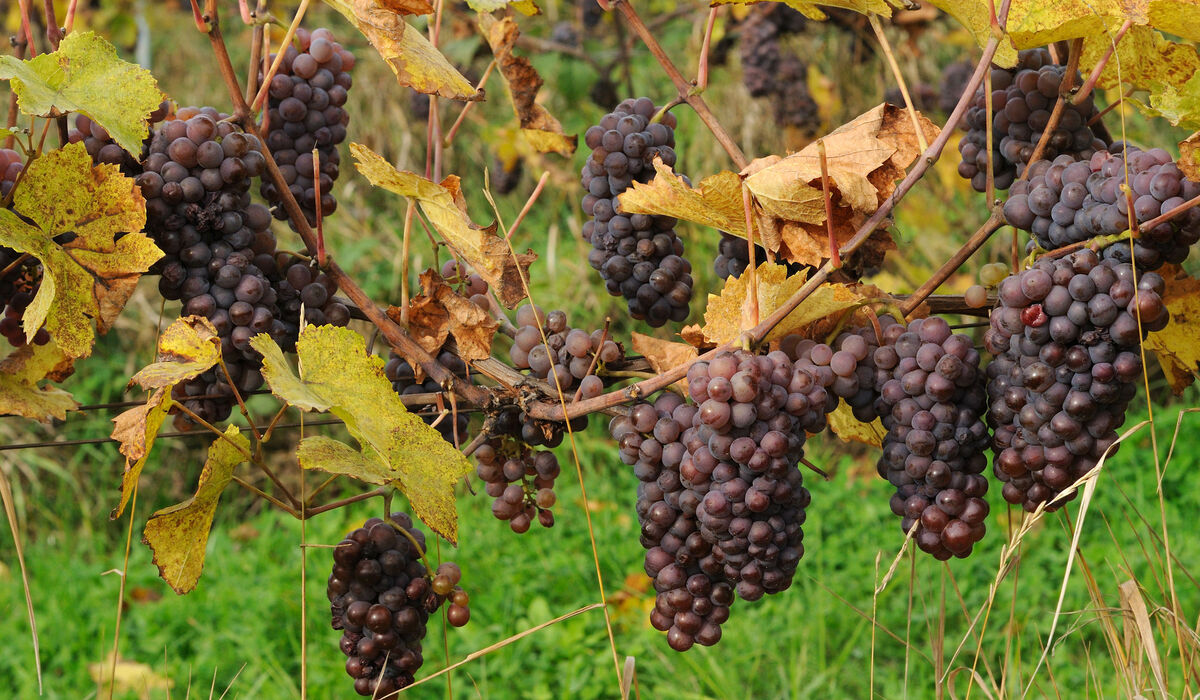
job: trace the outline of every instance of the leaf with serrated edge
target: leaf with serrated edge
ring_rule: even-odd
[[[634,332],[632,336],[632,346],[634,351],[646,358],[656,373],[662,374],[696,358],[699,354],[696,348],[686,343],[674,342]],[[687,379],[683,378],[678,383],[686,393],[687,387]]]
[[[1149,334],[1142,346],[1157,356],[1159,363],[1175,394],[1179,394],[1193,382],[1200,371],[1200,343],[1195,342],[1200,328],[1200,280],[1190,277],[1176,266],[1168,266],[1159,270],[1167,284],[1162,298],[1172,319],[1163,330]]]
[[[458,100],[481,100],[483,96],[420,31],[405,22],[400,13],[381,5],[375,0],[325,0],[347,18],[368,40],[395,74],[400,84],[420,92]]]
[[[318,470],[333,474],[346,475],[365,482],[380,485],[386,485],[396,480],[396,473],[375,454],[367,455],[340,441],[323,436],[311,436],[303,439],[298,448],[297,455],[301,468]]]
[[[517,24],[510,16],[498,20],[486,13],[491,10],[481,10],[479,17],[480,26],[491,48],[522,130],[531,145],[539,152],[553,152],[569,157],[576,151],[578,135],[564,135],[561,123],[544,107],[536,102],[537,95],[544,82],[527,58],[513,55],[512,50],[519,35]]]
[[[208,319],[197,316],[190,316],[175,320],[160,336],[155,363],[148,365],[133,376],[130,381],[131,385],[135,383],[145,389],[153,389],[170,386],[198,376],[217,364],[220,359],[220,344],[217,331]]]
[[[278,346],[267,334],[261,334],[251,339],[251,345],[264,356],[263,376],[276,396],[304,410],[327,410],[343,421],[351,435],[360,443],[364,463],[378,463],[386,470],[388,482],[394,482],[408,498],[417,516],[434,531],[454,543],[457,539],[457,516],[455,511],[453,487],[471,468],[466,458],[421,419],[407,410],[383,373],[383,359],[366,353],[364,338],[352,330],[327,326],[309,326],[300,335],[297,345],[298,364],[302,369],[302,378],[295,375]]]
[[[57,372],[69,373],[70,361],[52,340],[43,346],[29,344],[15,350],[0,362],[0,415],[17,415],[43,422],[66,419],[66,412],[78,409],[78,404],[70,393],[52,385],[39,386],[40,381]]]
[[[0,79],[11,79],[21,112],[36,116],[56,116],[69,112],[80,112],[103,127],[123,149],[136,156],[140,154],[143,140],[148,136],[148,116],[162,104],[163,96],[152,74],[142,67],[119,59],[115,48],[103,38],[92,32],[67,34],[55,52],[22,61],[12,56],[0,56]]]
[[[882,0],[820,0],[820,2],[813,2],[806,0],[781,0],[782,3],[800,12],[810,19],[819,20],[824,20],[828,17],[818,6],[836,7],[850,10],[864,14],[881,14],[890,16],[892,12],[892,5],[903,8],[905,4],[896,0],[891,0],[891,4]],[[712,0],[711,4],[715,6],[730,4],[753,4],[761,0]]]
[[[467,0],[468,6],[477,13],[491,13],[501,9],[506,6],[510,6],[528,17],[540,14],[541,10],[532,0]]]
[[[121,515],[137,485],[139,477],[172,403],[168,390],[159,388],[150,398],[145,405],[135,407],[124,412],[113,418],[114,428],[110,437],[120,443],[119,451],[125,458],[125,465],[122,477],[120,502],[111,512],[110,519],[116,519]]]
[[[854,441],[878,447],[882,446],[882,441],[887,432],[878,418],[867,424],[854,417],[852,410],[846,402],[840,402],[837,408],[827,416],[830,429],[844,441]]]
[[[682,177],[676,174],[656,156],[653,163],[657,173],[649,183],[636,182],[618,197],[623,212],[666,216],[698,223],[744,238],[746,234],[745,215],[740,178],[736,173],[725,171],[706,177],[695,187],[689,187]]]
[[[177,594],[186,594],[195,588],[203,569],[207,544],[215,511],[221,494],[232,478],[234,468],[248,458],[250,447],[249,441],[235,425],[230,425],[222,436],[218,436],[209,448],[206,462],[199,478],[196,493],[184,502],[155,512],[147,521],[143,535],[143,542],[151,548],[160,575]]]
[[[1200,132],[1196,132],[1179,143],[1180,157],[1177,164],[1185,176],[1193,180],[1200,180]]]
[[[754,319],[749,317],[749,308],[746,303],[749,293],[749,275],[744,273],[741,277],[727,279],[719,295],[709,295],[704,317],[705,322],[703,330],[705,340],[714,343],[723,343],[736,340],[743,332],[755,326]],[[765,340],[775,340],[822,319],[859,305],[866,299],[853,285],[827,283],[821,285],[767,335]],[[802,275],[788,276],[786,268],[781,265],[765,262],[757,268],[757,281],[759,318],[763,319],[782,306],[805,282]]]
[[[107,327],[132,292],[140,276],[164,254],[141,231],[145,223],[145,203],[139,188],[114,165],[103,164],[95,167],[81,142],[42,155],[27,166],[12,205],[16,212],[34,222],[32,226],[11,210],[0,210],[0,245],[30,254],[42,263],[45,273],[37,294],[24,313],[23,322],[29,338],[43,325],[70,357],[88,356],[95,338],[92,319]],[[73,233],[75,238],[61,245],[52,238],[65,233]]]
[[[379,155],[361,144],[351,143],[350,148],[360,172],[375,186],[415,200],[438,232],[495,291],[501,303],[512,309],[526,296],[522,278],[528,279],[528,269],[536,257],[531,251],[514,256],[507,242],[495,233],[495,223],[483,228],[472,223],[460,201],[457,178],[451,176],[441,185],[413,173],[399,171]]]

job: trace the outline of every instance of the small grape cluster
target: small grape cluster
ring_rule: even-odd
[[[7,198],[24,167],[24,159],[20,152],[8,148],[0,149],[0,198]]]
[[[384,698],[413,683],[414,675],[423,663],[422,646],[429,615],[437,611],[449,597],[452,603],[447,612],[451,625],[461,626],[469,620],[468,596],[458,585],[462,571],[450,562],[441,564],[432,580],[422,560],[425,549],[425,536],[406,513],[392,513],[388,521],[373,517],[350,533],[333,550],[334,565],[327,583],[327,594],[331,607],[331,627],[343,631],[339,647],[347,657],[346,671],[354,679],[354,688],[359,695]]]
[[[714,271],[720,279],[739,278],[750,263],[748,244],[746,240],[721,231],[717,254],[713,266]],[[761,264],[767,260],[766,249],[755,243],[755,262],[756,266]],[[789,262],[784,262],[788,275],[800,274],[807,268],[797,263]]]
[[[787,36],[803,31],[807,25],[807,19],[793,8],[773,3],[752,6],[750,16],[743,22],[740,31],[740,48],[743,82],[752,97],[769,97],[772,103],[777,125],[794,127],[814,133],[821,125],[818,107],[808,88],[808,67],[795,51],[784,49],[783,41]]]
[[[534,305],[526,305],[517,310],[518,326],[510,352],[510,358],[517,369],[530,369],[532,375],[548,381],[570,399],[568,391],[578,386],[582,398],[593,398],[603,393],[604,383],[596,373],[602,362],[605,365],[620,361],[624,356],[621,346],[607,337],[602,329],[591,333],[569,327],[565,313],[559,309],[545,313]]]
[[[1088,248],[1057,259],[1041,258],[1030,268],[1005,279],[999,286],[999,307],[993,311],[984,341],[994,358],[987,368],[988,419],[994,429],[994,473],[1004,483],[1002,494],[1006,501],[1032,511],[1041,506],[1053,511],[1075,495],[1055,500],[1117,446],[1116,430],[1124,421],[1124,413],[1143,371],[1140,343],[1148,332],[1164,329],[1170,316],[1163,302],[1164,280],[1156,273],[1136,274],[1132,265],[1102,258]]]
[[[489,285],[479,274],[474,272],[467,266],[454,260],[449,260],[441,267],[441,276],[446,283],[456,288],[460,295],[468,298],[475,304],[486,311],[492,307],[488,297]]]
[[[426,376],[423,382],[416,382],[414,368],[406,359],[393,351],[384,367],[384,373],[388,380],[392,382],[393,389],[401,396],[421,393],[434,393],[442,391],[442,387],[431,377]],[[447,443],[456,444],[466,436],[469,425],[469,414],[463,410],[444,416],[435,426]],[[435,359],[460,379],[468,380],[469,374],[466,363],[444,345]],[[427,414],[422,418],[426,423],[432,424],[439,419],[435,404],[409,408]]]
[[[1032,233],[1038,245],[1046,249],[1053,249],[1098,236],[1110,236],[1130,230],[1131,218],[1140,224],[1166,213],[1200,194],[1200,183],[1185,177],[1164,149],[1141,150],[1117,142],[1110,150],[1099,150],[1088,159],[1076,161],[1067,155],[1036,163],[1029,179],[1015,184],[1003,209],[1008,223]],[[1173,219],[1148,229],[1139,229],[1135,239],[1116,242],[1104,248],[1102,258],[1129,263],[1134,256],[1138,270],[1151,271],[1166,263],[1180,263],[1187,257],[1190,246],[1200,239],[1200,210],[1193,208]],[[1128,197],[1124,189],[1127,182],[1131,193]]]
[[[294,351],[302,314],[305,323],[311,325],[323,325],[346,326],[350,319],[349,309],[336,295],[339,287],[334,279],[317,267],[315,261],[286,253],[277,253],[276,258],[276,269],[279,273],[270,277],[276,293],[280,316],[286,331],[280,342],[283,350],[289,352]]]
[[[1033,156],[1033,152],[1048,124],[1065,75],[1065,67],[1053,63],[1047,49],[1032,49],[1020,52],[1017,65],[1010,69],[993,67],[991,72],[992,112],[988,113],[983,86],[978,90],[966,117],[967,132],[958,144],[961,157],[958,171],[979,193],[986,190],[988,163],[990,158],[995,189],[1007,190]],[[1080,104],[1066,103],[1058,125],[1050,137],[1042,157],[1050,161],[1062,155],[1085,160],[1108,146],[1089,125],[1098,113],[1091,94]],[[992,143],[987,143],[987,125],[990,118],[992,126]],[[1076,85],[1081,82],[1076,73]]]
[[[315,225],[318,206],[316,191],[319,184],[320,198],[319,206],[322,216],[328,216],[337,208],[332,186],[339,173],[340,156],[337,146],[345,140],[349,116],[344,107],[352,80],[349,72],[355,64],[355,57],[334,40],[331,31],[323,28],[311,31],[301,28],[295,33],[299,49],[290,45],[285,51],[278,71],[268,86],[269,102],[265,140],[292,193],[311,225]],[[273,206],[274,217],[284,221],[289,216],[281,205],[282,196],[273,182],[264,181],[260,188],[261,195]],[[319,155],[319,183],[314,180],[314,148]]]
[[[143,172],[142,162],[148,154],[152,133],[145,139],[141,153],[136,157],[117,144],[105,129],[85,115],[81,113],[76,115],[74,128],[68,134],[68,142],[73,143],[82,142],[95,165],[103,163],[118,165],[125,175],[135,177]],[[157,124],[167,119],[170,113],[171,103],[165,99],[148,117],[147,122],[151,130]]]
[[[974,72],[974,64],[969,61],[958,61],[949,64],[943,69],[938,93],[937,104],[940,111],[948,116],[954,110],[962,96]]]
[[[657,157],[670,167],[675,165],[674,136],[675,116],[668,112],[661,115],[661,121],[651,122],[659,110],[648,97],[624,100],[585,134],[585,142],[592,152],[581,172],[581,181],[587,192],[582,201],[583,212],[592,219],[584,224],[582,235],[593,247],[588,257],[589,264],[600,272],[609,294],[626,298],[630,315],[655,327],[687,319],[693,286],[690,263],[683,257],[684,243],[675,230],[676,218],[622,213],[618,196],[637,182],[648,183],[657,175],[653,160]]]
[[[547,528],[554,526],[554,516],[551,509],[556,501],[554,483],[560,472],[560,466],[553,452],[533,449],[520,441],[510,437],[493,437],[481,444],[474,453],[477,461],[476,474],[484,481],[487,494],[493,498],[492,513],[498,519],[507,521],[513,532],[526,533],[534,521]]]
[[[21,347],[27,344],[28,339],[23,324],[22,318],[28,306],[36,295],[42,274],[41,267],[37,260],[31,257],[21,262],[21,254],[7,248],[0,247],[0,270],[8,270],[0,279],[0,307],[3,311],[0,321],[0,333],[14,347]],[[36,345],[45,345],[51,338],[45,327],[38,329],[31,340]]]

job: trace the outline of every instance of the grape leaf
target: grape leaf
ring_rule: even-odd
[[[113,418],[114,428],[110,437],[120,443],[119,451],[125,458],[125,464],[122,480],[119,505],[110,512],[110,519],[116,519],[121,515],[138,483],[138,479],[172,403],[169,391],[163,387],[154,392],[146,404],[132,408]]]
[[[1200,368],[1200,343],[1196,343],[1197,331],[1200,326],[1200,280],[1189,276],[1174,265],[1159,270],[1167,284],[1162,298],[1171,316],[1171,321],[1163,330],[1149,334],[1143,343],[1144,348],[1154,352],[1173,391],[1177,395],[1193,383]]]
[[[143,140],[149,135],[147,118],[161,103],[164,97],[151,73],[142,67],[119,59],[115,48],[95,32],[75,33],[66,35],[55,52],[22,61],[12,56],[0,56],[0,79],[11,79],[21,112],[35,116],[57,116],[70,112],[80,112],[101,125],[121,147],[135,156],[140,153]]]
[[[221,357],[220,342],[216,329],[208,319],[197,316],[189,316],[174,321],[159,337],[156,362],[143,368],[131,378],[130,385],[135,383],[146,389],[155,389],[170,386],[195,377],[217,364]]]
[[[457,176],[449,176],[441,185],[412,173],[397,170],[379,155],[361,144],[351,143],[350,148],[359,170],[373,185],[403,196],[415,199],[438,232],[495,291],[501,303],[512,309],[526,296],[524,279],[528,279],[528,269],[537,256],[530,250],[523,254],[514,255],[507,242],[495,233],[495,223],[483,228],[474,224],[467,215]]]
[[[1154,116],[1161,116],[1167,119],[1174,125],[1193,129],[1200,128],[1200,59],[1197,59],[1197,70],[1186,83],[1178,87],[1168,84],[1156,84],[1149,97],[1150,103],[1149,109],[1143,108],[1142,112],[1149,112]]]
[[[733,172],[723,171],[704,178],[697,187],[692,187],[656,156],[653,163],[658,174],[648,183],[636,182],[618,197],[623,212],[668,216],[701,224],[745,238],[747,234],[743,201],[741,178]],[[779,241],[768,241],[766,246],[777,251]],[[764,235],[761,226],[756,236]]]
[[[704,317],[703,338],[711,343],[723,343],[736,340],[742,333],[755,325],[748,304],[750,275],[743,273],[740,277],[727,279],[719,295],[709,295]],[[775,340],[839,312],[859,306],[867,297],[860,293],[859,286],[836,283],[827,283],[821,285],[766,336],[765,340]],[[806,281],[801,275],[788,276],[785,266],[764,262],[757,269],[758,314],[760,320],[782,306]]]
[[[235,425],[230,425],[222,436],[218,436],[209,447],[207,459],[199,478],[196,493],[185,502],[154,512],[147,521],[143,534],[143,542],[150,547],[161,577],[178,595],[186,594],[194,589],[202,572],[211,525],[220,496],[232,478],[234,468],[250,457],[250,443]]]
[[[533,0],[467,0],[467,4],[473,10],[479,13],[492,13],[509,5],[526,16],[533,16],[541,13],[540,9]]]
[[[384,10],[389,10],[401,15],[421,15],[432,14],[434,11],[434,6],[430,0],[375,0],[375,4]]]
[[[895,0],[883,1],[885,0],[822,0],[818,2],[806,0],[779,0],[784,4],[800,12],[810,19],[819,20],[827,20],[827,15],[819,9],[817,5],[847,9],[864,14],[879,14],[891,16],[892,6],[899,7],[904,7],[905,3]],[[711,0],[712,6],[731,4],[752,4],[761,0]]]
[[[382,371],[383,360],[366,352],[364,339],[352,330],[328,326],[308,327],[301,333],[297,346],[298,362],[304,376],[298,377],[291,369],[278,345],[265,333],[252,338],[251,345],[264,356],[262,373],[274,395],[303,410],[329,411],[340,419],[362,448],[353,476],[371,483],[395,484],[408,498],[417,516],[429,527],[452,543],[458,540],[453,487],[471,468],[466,458],[420,418],[408,412]],[[309,464],[325,464],[319,460]]]
[[[456,292],[434,270],[427,270],[420,275],[422,293],[410,301],[408,317],[409,334],[430,354],[436,353],[449,336],[453,335],[461,359],[467,362],[482,360],[490,357],[492,341],[499,324],[489,313]],[[389,307],[388,315],[398,321],[400,317],[399,307]]]
[[[489,14],[481,14],[479,18],[480,26],[490,46],[504,81],[523,134],[532,147],[539,152],[553,152],[569,157],[576,151],[578,135],[564,135],[561,123],[535,100],[544,82],[527,58],[514,56],[512,51],[520,32],[511,16],[497,20]]]
[[[1178,167],[1182,170],[1185,176],[1193,180],[1200,180],[1200,132],[1196,132],[1184,140],[1179,143],[1179,147],[1180,157],[1177,163]]]
[[[849,405],[844,402],[839,402],[838,407],[827,416],[830,429],[844,441],[849,442],[853,441],[880,447],[887,432],[879,418],[869,423],[865,423],[856,419]]]
[[[145,203],[138,187],[114,165],[103,164],[95,167],[81,142],[42,155],[27,166],[21,185],[16,191],[12,210],[0,210],[0,244],[40,259],[45,271],[38,291],[22,318],[29,338],[43,325],[69,357],[87,357],[94,342],[93,318],[100,332],[106,332],[134,290],[139,278],[163,253],[141,231],[145,222]]]
[[[698,350],[689,344],[670,341],[634,332],[632,336],[632,346],[635,352],[646,358],[655,372],[662,374],[690,361],[698,356]],[[687,388],[687,381],[685,377],[676,383],[686,392]]]
[[[47,378],[63,377],[70,374],[72,361],[61,350],[52,339],[48,344],[40,346],[30,344],[17,349],[0,361],[0,415],[17,415],[48,423],[51,419],[64,420],[67,412],[74,410],[79,406],[70,393],[52,385],[39,386],[39,382]]]
[[[420,31],[405,22],[393,0],[382,3],[377,0],[325,0],[352,23],[365,36],[395,74],[400,84],[420,92],[458,100],[482,100],[483,96]]]
[[[891,105],[880,105],[835,130],[823,139],[834,214],[834,233],[839,245],[852,237],[864,216],[873,213],[894,191],[896,182],[920,153],[919,141],[907,111]],[[783,158],[772,156],[752,162],[742,173],[767,226],[778,227],[782,243],[777,252],[790,261],[817,266],[827,257],[829,248],[818,143],[813,143],[801,151]],[[893,245],[886,229],[879,229],[855,257],[863,266],[870,267],[882,261],[883,253]],[[921,115],[919,121],[925,140],[932,141],[938,134],[938,128]],[[771,241],[773,236],[764,233],[764,240]]]

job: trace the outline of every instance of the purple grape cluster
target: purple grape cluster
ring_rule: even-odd
[[[957,105],[974,72],[975,65],[969,61],[957,61],[946,66],[942,71],[940,85],[937,93],[937,105],[939,110],[948,116]]]
[[[285,335],[280,341],[283,351],[292,352],[298,337],[301,318],[309,325],[323,325],[346,326],[350,319],[350,311],[336,295],[339,286],[328,274],[318,268],[315,260],[307,259],[288,253],[277,253],[276,258],[276,274],[271,276],[272,285],[276,292],[280,316],[285,328]]]
[[[423,663],[422,646],[429,615],[437,611],[449,597],[452,602],[450,620],[456,627],[467,622],[466,593],[457,585],[462,572],[454,564],[442,563],[432,580],[421,558],[425,549],[425,536],[406,513],[392,513],[388,521],[373,517],[350,533],[333,550],[333,568],[327,583],[327,596],[330,602],[332,629],[343,631],[339,647],[347,657],[346,672],[354,679],[354,689],[359,695],[384,698],[413,683],[414,675]]]
[[[708,362],[698,362],[689,370],[688,387],[694,405],[673,394],[664,394],[652,404],[642,403],[610,423],[610,432],[618,443],[622,460],[631,465],[640,481],[637,510],[642,529],[646,573],[652,577],[658,595],[650,623],[668,634],[668,643],[677,651],[717,642],[735,593],[748,602],[788,588],[803,552],[802,527],[810,497],[797,467],[807,433],[820,431],[836,399],[828,393],[815,372],[790,360],[779,350],[763,357],[739,351],[721,353]]]
[[[1162,299],[1164,280],[1154,272],[1137,275],[1131,265],[1100,257],[1092,250],[1082,249],[1059,259],[1040,258],[1032,267],[1006,279],[999,285],[999,306],[992,312],[984,345],[995,356],[987,369],[988,419],[994,429],[994,474],[1004,482],[1002,493],[1005,500],[1031,511],[1041,506],[1053,511],[1075,496],[1054,500],[1095,466],[1107,451],[1116,449],[1117,432],[1143,371],[1140,343],[1148,332],[1164,329],[1170,318]]]
[[[593,398],[603,393],[604,383],[596,373],[601,366],[623,360],[624,354],[619,344],[606,338],[602,330],[588,332],[570,327],[565,313],[559,309],[546,313],[534,305],[526,305],[517,310],[518,327],[510,352],[510,358],[517,369],[529,369],[534,376],[548,381],[562,391],[569,401],[574,395],[568,391],[578,387],[582,398]]]
[[[392,382],[393,389],[401,396],[414,394],[442,392],[442,388],[435,380],[428,376],[421,382],[416,381],[414,368],[406,359],[393,351],[384,367],[384,373],[387,379]],[[448,443],[457,445],[466,439],[469,423],[469,412],[459,411],[455,414],[448,414],[437,423],[436,428]],[[469,380],[468,366],[449,347],[443,346],[435,359],[460,379]],[[432,405],[408,407],[413,411],[424,413],[423,419],[426,423],[432,424],[439,419],[436,405]]]
[[[967,132],[958,144],[961,158],[958,173],[970,181],[976,191],[985,192],[989,157],[991,161],[994,186],[1002,191],[1008,189],[1032,157],[1035,148],[1048,124],[1065,75],[1065,67],[1053,63],[1047,49],[1033,49],[1020,52],[1017,65],[1010,69],[993,67],[991,72],[992,114],[988,113],[983,87],[979,88],[966,117]],[[1091,94],[1083,103],[1078,105],[1067,102],[1057,127],[1049,139],[1042,157],[1050,161],[1063,154],[1075,159],[1086,160],[1109,145],[1088,125],[1098,113]],[[992,124],[992,142],[988,145],[986,128],[989,118]],[[1075,85],[1082,82],[1076,73]]]
[[[518,440],[508,437],[489,439],[476,449],[476,474],[484,481],[487,494],[493,498],[492,513],[498,519],[507,521],[513,531],[520,534],[527,532],[534,521],[547,528],[554,526],[553,506],[556,500],[554,483],[560,472],[560,466],[553,452],[533,449]]]
[[[8,248],[0,247],[0,297],[0,333],[14,348],[26,345],[27,338],[22,321],[24,313],[36,294],[41,281],[42,269],[37,259],[30,256],[21,261],[22,254]],[[24,162],[20,153],[11,149],[0,149],[0,198],[7,197],[24,167]],[[44,345],[51,339],[45,328],[40,328],[31,340],[38,345]]]
[[[1099,236],[1110,236],[1130,230],[1131,217],[1140,224],[1166,213],[1200,194],[1200,183],[1185,177],[1164,149],[1141,150],[1119,143],[1108,150],[1099,150],[1086,160],[1077,161],[1066,155],[1034,164],[1030,179],[1015,184],[1003,209],[1008,223],[1032,233],[1038,245],[1045,249],[1053,249]],[[1166,263],[1181,263],[1187,256],[1191,245],[1200,239],[1200,210],[1193,208],[1171,220],[1148,229],[1141,229],[1133,241],[1119,241],[1104,248],[1102,258],[1129,263],[1135,256],[1138,270],[1151,271]],[[1131,193],[1128,197],[1124,190],[1127,183]]]
[[[69,143],[82,142],[95,164],[104,163],[118,165],[125,175],[135,177],[143,172],[142,161],[146,158],[153,132],[144,141],[142,150],[137,158],[120,147],[105,129],[82,113],[76,115],[74,128],[68,134]],[[151,129],[169,116],[171,105],[170,101],[164,100],[155,111],[150,114],[147,120],[148,125]]]
[[[334,40],[331,31],[323,28],[311,31],[301,28],[295,33],[299,49],[291,45],[284,51],[279,70],[270,82],[266,142],[296,200],[300,205],[310,225],[315,225],[318,206],[314,173],[313,150],[319,153],[320,189],[320,210],[323,217],[332,214],[337,204],[331,188],[339,173],[340,156],[337,146],[345,140],[349,116],[344,107],[352,80],[349,72],[355,64],[355,57]],[[281,205],[282,196],[273,182],[263,181],[260,193],[272,205],[275,218],[286,220],[288,215]]]
[[[765,97],[771,100],[777,126],[793,127],[815,134],[821,125],[818,107],[808,88],[808,65],[793,51],[784,49],[783,41],[787,36],[803,31],[807,25],[807,19],[794,9],[775,3],[764,3],[752,7],[751,14],[741,26],[740,48],[743,82],[752,97]]]
[[[675,116],[668,112],[658,122],[650,123],[659,110],[648,97],[624,100],[585,134],[585,142],[592,152],[581,172],[581,182],[587,192],[582,201],[583,212],[592,219],[583,225],[582,235],[593,247],[588,257],[589,264],[600,272],[609,294],[626,298],[630,315],[655,327],[687,319],[693,286],[690,264],[683,256],[685,246],[675,230],[676,218],[622,213],[618,196],[637,182],[648,183],[657,175],[653,159],[660,158],[666,166],[675,166],[674,136]]]
[[[20,152],[13,149],[0,149],[0,198],[7,198],[24,167],[24,159]]]
[[[720,279],[739,278],[750,264],[748,245],[746,240],[721,231],[717,254],[713,266],[714,271]],[[788,275],[801,274],[808,268],[798,263],[776,260],[776,263],[781,263],[785,265]],[[767,260],[767,255],[765,250],[761,245],[755,244],[755,265],[760,265]]]

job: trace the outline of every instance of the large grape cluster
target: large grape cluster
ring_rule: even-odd
[[[1031,232],[1042,249],[1053,249],[1097,236],[1110,236],[1130,230],[1130,203],[1132,199],[1132,218],[1140,224],[1166,213],[1200,194],[1200,183],[1185,177],[1164,149],[1141,150],[1118,143],[1109,150],[1098,151],[1087,160],[1077,161],[1068,156],[1035,163],[1030,179],[1015,184],[1003,210],[1008,223]],[[1134,255],[1138,270],[1152,271],[1165,263],[1181,263],[1187,256],[1190,246],[1200,238],[1200,210],[1192,208],[1172,220],[1138,232],[1135,240],[1117,242],[1104,248],[1102,258],[1128,263]],[[1128,197],[1123,189],[1127,182],[1131,191]]]
[[[696,643],[711,645],[720,639],[720,624],[725,621],[735,593],[748,602],[788,588],[803,552],[802,527],[810,497],[797,467],[807,433],[823,429],[827,413],[835,404],[817,374],[777,351],[763,357],[739,351],[721,353],[708,362],[698,362],[689,369],[688,390],[696,406],[668,393],[652,404],[638,404],[628,417],[618,417],[609,425],[624,462],[632,464],[639,480],[638,505],[647,574],[654,578],[658,598],[650,622],[667,633],[670,646],[682,652]]]
[[[631,316],[658,328],[669,321],[682,322],[688,315],[693,283],[690,264],[683,256],[684,244],[675,231],[676,219],[670,217],[623,213],[617,197],[635,182],[648,183],[656,176],[654,158],[660,158],[666,166],[675,166],[674,133],[675,116],[666,112],[659,122],[650,123],[658,111],[651,99],[643,97],[624,101],[586,132],[585,141],[592,152],[581,172],[581,181],[587,192],[582,201],[583,212],[592,218],[583,226],[583,237],[593,245],[588,260],[592,267],[600,272],[610,295],[625,297]]]
[[[334,565],[327,583],[333,629],[343,631],[339,646],[347,658],[346,671],[354,680],[355,691],[362,696],[385,697],[415,682],[414,674],[423,664],[422,645],[429,615],[437,611],[449,596],[452,602],[450,620],[456,627],[466,623],[466,595],[457,585],[461,572],[453,564],[443,563],[432,580],[421,558],[425,548],[425,536],[405,513],[393,513],[388,522],[374,517],[350,533],[333,550]]]
[[[434,393],[442,391],[442,387],[433,378],[426,376],[422,382],[416,382],[414,368],[406,359],[393,351],[384,368],[385,375],[392,384],[394,390],[401,396],[422,393]],[[465,411],[450,412],[439,420],[439,415],[434,404],[423,406],[410,407],[410,409],[428,414],[423,417],[426,423],[432,424],[436,421],[436,428],[448,443],[457,444],[465,439],[469,425],[469,414]],[[443,346],[436,358],[438,362],[449,370],[456,376],[464,380],[468,380],[468,369],[465,363],[447,347]]]
[[[1161,298],[1165,283],[1157,273],[1136,274],[1132,265],[1101,259],[1093,250],[1083,249],[1058,259],[1041,258],[1032,267],[1004,280],[999,286],[999,306],[993,311],[984,344],[995,357],[987,367],[989,420],[994,429],[994,472],[1004,483],[1002,494],[1005,500],[1031,511],[1042,505],[1053,511],[1070,498],[1051,502],[1094,467],[1107,450],[1116,448],[1116,434],[1143,370],[1140,345],[1147,332],[1163,329],[1170,318]]]
[[[589,332],[569,327],[564,311],[556,310],[545,313],[538,307],[527,305],[518,310],[518,327],[510,353],[510,358],[517,369],[528,369],[536,377],[547,380],[570,400],[574,396],[569,391],[578,387],[582,398],[592,398],[603,393],[604,383],[596,373],[600,366],[620,361],[624,356],[620,345],[606,337],[602,330]]]
[[[1047,49],[1033,49],[1020,52],[1017,65],[1010,69],[993,67],[991,72],[992,112],[988,113],[983,86],[978,90],[966,117],[967,132],[958,144],[961,157],[958,171],[961,176],[970,180],[974,190],[982,192],[986,189],[988,161],[991,160],[994,185],[997,189],[1008,189],[1033,156],[1033,152],[1048,124],[1065,75],[1065,67],[1053,63]],[[1084,160],[1107,147],[1107,143],[1098,136],[1088,124],[1098,114],[1091,94],[1080,105],[1066,103],[1058,125],[1048,141],[1042,157],[1051,161],[1061,154]],[[986,131],[989,118],[992,124],[992,143],[988,144]]]
[[[486,441],[476,449],[476,474],[484,481],[487,494],[493,498],[492,513],[498,519],[507,521],[515,533],[526,533],[535,520],[544,527],[552,527],[554,523],[552,508],[556,500],[554,482],[560,472],[560,466],[553,452],[533,449],[519,440],[509,437],[495,437]]]
[[[266,142],[292,193],[311,225],[315,224],[318,206],[314,173],[313,150],[319,153],[320,191],[320,209],[322,216],[328,216],[337,208],[332,186],[339,173],[340,156],[337,146],[344,141],[349,117],[344,107],[352,80],[349,72],[355,64],[355,57],[334,40],[331,31],[322,28],[310,32],[302,28],[295,33],[299,49],[290,45],[285,51],[278,71],[270,82]],[[273,182],[263,181],[260,192],[274,208],[274,216],[283,221],[289,216],[280,204],[283,198]]]

